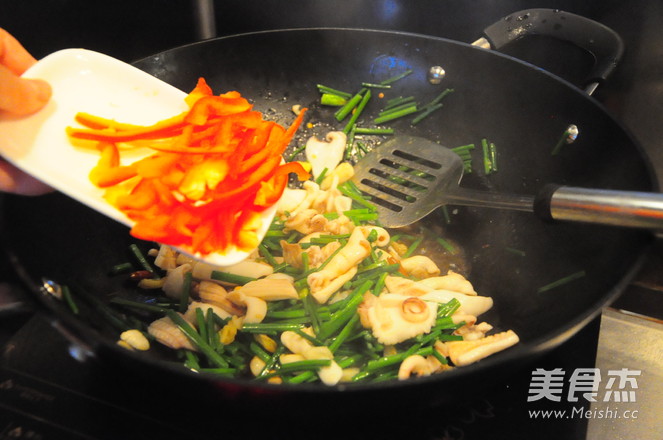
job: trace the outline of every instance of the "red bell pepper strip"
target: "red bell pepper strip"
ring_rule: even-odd
[[[260,212],[277,202],[287,185],[289,174],[294,172],[301,180],[311,177],[298,162],[282,164],[282,155],[303,120],[304,110],[287,129],[271,121],[265,121],[237,91],[215,96],[202,77],[195,88],[186,98],[190,111],[149,126],[142,126],[114,121],[82,113],[77,116],[77,121],[88,128],[67,128],[71,140],[84,139],[100,141],[100,160],[89,176],[95,185],[106,188],[106,199],[136,222],[130,233],[139,238],[188,248],[195,253],[224,252],[233,248],[248,250],[256,247],[261,219]],[[121,166],[116,142],[126,142],[150,148],[156,152],[127,166]]]

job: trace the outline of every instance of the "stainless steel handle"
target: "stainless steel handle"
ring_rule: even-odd
[[[653,229],[663,229],[663,194],[655,193],[581,188],[561,186],[552,191],[549,201],[549,216],[555,220],[565,220],[609,225]]]

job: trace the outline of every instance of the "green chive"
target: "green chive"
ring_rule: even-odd
[[[408,76],[414,72],[412,69],[407,69],[407,70],[401,73],[391,77],[385,80],[380,82],[380,84],[384,85],[388,85],[393,83]]]
[[[146,270],[153,273],[153,278],[158,279],[162,278],[160,276],[146,258],[143,253],[140,249],[136,244],[131,244],[130,249],[140,265]]]
[[[356,134],[373,135],[389,135],[394,134],[394,129],[388,128],[369,128],[357,127],[355,131]]]
[[[294,150],[288,157],[286,160],[286,162],[290,162],[294,161],[295,157],[300,153],[305,150],[306,146],[307,145],[303,145]]]
[[[434,112],[441,108],[443,105],[441,102],[430,107],[425,110],[420,114],[414,118],[411,122],[412,126],[417,124]]]
[[[202,353],[206,355],[210,362],[219,367],[224,368],[229,367],[228,362],[215,351],[209,345],[191,325],[179,314],[173,311],[167,310],[166,314],[195,345],[200,349]]]
[[[449,252],[453,254],[457,253],[456,252],[456,248],[449,242],[443,238],[439,237],[437,239],[436,237],[436,242]]]
[[[318,83],[317,87],[320,92],[334,95],[343,97],[347,99],[351,98],[352,94],[345,92],[329,87],[319,84]]]
[[[374,119],[373,124],[380,124],[394,120],[408,115],[417,112],[418,109],[415,103],[400,110],[390,112],[382,116],[378,116],[378,117]]]
[[[584,277],[587,273],[583,270],[581,270],[558,280],[543,286],[537,289],[537,292],[540,293],[548,291],[566,284],[577,279]]]
[[[212,270],[210,278],[217,281],[226,282],[232,284],[240,285],[244,285],[251,281],[255,281],[257,278],[243,276],[229,273],[216,270]]]
[[[335,117],[339,122],[346,118],[350,112],[362,101],[364,94],[369,90],[363,87],[358,93],[353,96],[350,100],[335,113]]]
[[[347,103],[347,99],[341,96],[333,94],[327,93],[322,93],[320,100],[320,104],[328,106],[342,106]]]
[[[184,313],[188,307],[191,289],[192,283],[192,272],[186,272],[184,276],[182,287],[182,291],[180,297],[179,308],[179,312]]]
[[[133,265],[129,262],[124,262],[126,263],[121,263],[113,266],[111,269],[110,273],[111,275],[115,275],[119,274],[126,273],[133,271]]]
[[[66,285],[62,285],[61,287],[62,295],[73,314],[79,314],[79,308],[72,297],[70,288]]]
[[[367,90],[359,103],[356,108],[350,119],[343,130],[344,134],[348,134],[355,124],[359,117],[362,113],[368,102],[371,98],[371,90]]]

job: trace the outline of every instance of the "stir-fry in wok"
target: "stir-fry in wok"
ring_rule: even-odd
[[[421,225],[392,232],[381,227],[375,206],[352,184],[353,166],[345,157],[346,132],[328,132],[326,141],[310,138],[305,148],[306,161],[280,165],[284,172],[266,180],[251,197],[265,193],[278,194],[277,215],[264,239],[248,259],[232,267],[219,268],[194,260],[164,244],[148,251],[154,262],[142,261],[148,270],[131,274],[145,290],[140,300],[113,298],[110,302],[122,307],[136,325],[121,334],[119,343],[129,349],[171,351],[188,368],[225,377],[253,378],[274,383],[322,382],[326,385],[425,376],[468,365],[516,344],[519,337],[511,330],[491,334],[493,327],[479,318],[493,306],[492,298],[478,294],[463,273],[462,250],[438,232]],[[217,187],[233,193],[232,183],[212,182],[203,178],[200,197],[189,197],[191,210],[206,205],[209,200],[227,200],[223,193],[212,193]],[[220,132],[209,124],[211,119],[223,125],[226,115],[220,113],[206,118],[203,127],[177,136]],[[157,178],[151,166],[146,176],[135,165],[119,180]],[[239,145],[248,145],[257,133],[253,126],[243,129]],[[282,176],[295,171],[302,181],[285,187]],[[127,170],[114,161],[104,168],[104,176]],[[292,136],[292,130],[279,130],[279,152]],[[205,166],[200,148],[216,148],[212,144],[197,147],[196,167]],[[182,182],[175,182],[173,173],[167,179],[176,193],[181,193]],[[226,117],[245,120],[237,114],[253,111],[248,105]],[[254,199],[248,204],[253,212],[268,206]],[[179,225],[172,221],[166,230],[195,226],[195,222]],[[170,161],[165,169],[173,171],[181,162]],[[187,149],[176,143],[178,155]],[[105,149],[113,139],[102,139]],[[223,222],[213,227],[223,231]],[[160,192],[150,193],[158,201]],[[155,158],[166,157],[161,150]],[[133,190],[121,187],[130,196]],[[178,202],[176,196],[165,201]],[[294,128],[301,122],[301,113]]]

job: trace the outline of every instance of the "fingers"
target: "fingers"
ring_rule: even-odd
[[[20,116],[31,114],[43,107],[50,98],[52,92],[50,86],[44,81],[18,78],[26,69],[33,65],[36,61],[15,38],[6,31],[0,27],[0,111],[8,112]]]
[[[26,70],[36,62],[35,58],[30,55],[24,47],[10,34],[5,30],[0,27],[0,64],[8,68],[13,73],[18,76],[22,74]]]
[[[52,93],[50,85],[42,80],[20,78],[21,74],[36,62],[36,61],[15,38],[6,31],[0,27],[0,113],[7,112],[19,116],[31,114],[43,107],[50,98]],[[52,188],[13,166],[7,162],[0,159],[0,191],[28,195],[37,195],[52,192]]]
[[[54,191],[51,187],[27,174],[5,161],[0,160],[0,191],[24,195],[41,195]]]
[[[0,65],[0,110],[20,116],[31,114],[43,107],[49,100],[52,92],[49,84],[42,80],[21,78],[17,76],[9,69]]]

